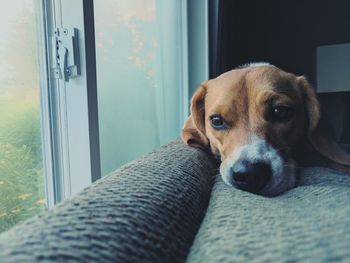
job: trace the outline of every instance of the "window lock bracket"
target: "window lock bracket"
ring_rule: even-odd
[[[52,38],[53,46],[53,63],[54,77],[57,79],[62,79],[67,83],[71,78],[75,78],[81,74],[80,61],[79,47],[79,43],[78,28],[56,28],[54,32],[54,37]]]

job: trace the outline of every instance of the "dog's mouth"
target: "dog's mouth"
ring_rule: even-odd
[[[223,180],[226,184],[245,191],[266,196],[276,196],[294,187],[296,182],[295,175],[295,163],[292,159],[287,160],[283,159],[279,153],[269,144],[264,140],[257,138],[250,143],[242,146],[227,158],[220,166],[220,172]]]

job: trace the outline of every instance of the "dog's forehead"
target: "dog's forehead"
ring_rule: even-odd
[[[296,93],[296,80],[297,78],[294,74],[288,73],[274,66],[268,65],[264,65],[262,66],[258,66],[235,69],[225,73],[214,79],[207,82],[208,91],[208,95],[211,94],[217,98],[221,95],[226,97],[231,95],[236,98],[244,96],[248,90],[270,90],[283,93]]]

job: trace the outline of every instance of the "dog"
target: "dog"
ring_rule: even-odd
[[[209,151],[221,160],[220,173],[223,180],[226,184],[249,192],[266,196],[276,196],[296,186],[298,167],[308,162],[306,157],[314,155],[325,164],[343,172],[350,173],[350,155],[339,147],[325,128],[319,104],[314,90],[304,76],[296,76],[268,63],[250,63],[227,72],[214,79],[202,83],[192,97],[191,102],[191,112],[183,127],[181,137],[186,144]]]

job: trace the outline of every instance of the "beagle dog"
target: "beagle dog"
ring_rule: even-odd
[[[332,167],[343,172],[350,173],[350,155],[339,147],[326,130],[321,119],[320,106],[313,89],[303,76],[296,76],[267,63],[252,63],[227,72],[214,79],[202,83],[191,99],[191,114],[185,123],[182,132],[181,138],[188,145],[205,149],[221,159],[220,172],[222,179],[227,185],[266,196],[275,196],[294,187],[296,183],[297,167],[305,162],[309,156],[316,153]]]

